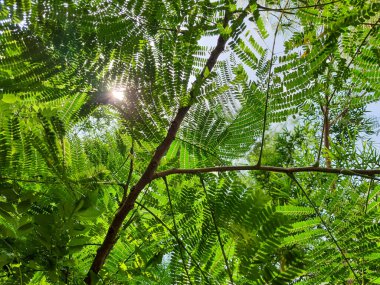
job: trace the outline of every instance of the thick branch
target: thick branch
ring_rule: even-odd
[[[99,272],[110,252],[117,240],[118,233],[127,215],[131,211],[138,196],[144,188],[152,179],[155,171],[161,159],[170,146],[175,137],[180,125],[188,111],[190,107],[181,107],[179,110],[168,131],[167,135],[161,144],[157,148],[155,153],[148,166],[138,182],[131,190],[128,196],[124,198],[119,208],[112,221],[102,245],[98,250],[95,258],[85,280],[86,284],[91,284],[91,271],[96,274]]]
[[[133,208],[136,200],[138,196],[144,188],[152,179],[161,159],[167,151],[174,140],[180,126],[183,120],[190,108],[190,106],[180,108],[170,126],[167,134],[165,138],[157,148],[154,155],[151,160],[145,171],[138,182],[131,190],[128,196],[124,198],[109,228],[102,245],[98,250],[90,269],[85,279],[86,284],[91,284],[91,277],[93,273],[98,274],[118,238],[118,233],[127,215]],[[210,55],[202,72],[197,79],[194,88],[198,88],[198,84],[203,83],[205,71],[211,72],[216,63],[218,58],[225,48],[226,43],[228,39],[220,35],[216,46]],[[230,14],[226,12],[223,25],[225,28],[228,24]],[[190,93],[193,100],[197,90],[192,89]]]
[[[156,173],[152,178],[155,179],[166,176],[174,174],[194,174],[214,172],[221,172],[234,171],[247,170],[262,171],[284,173],[288,174],[292,173],[305,172],[315,172],[337,174],[349,175],[354,176],[363,176],[367,177],[369,176],[380,175],[380,169],[372,169],[368,170],[360,169],[352,169],[330,168],[326,168],[314,166],[302,167],[292,167],[288,168],[272,166],[260,166],[256,165],[252,166],[246,165],[240,166],[230,166],[208,167],[204,168],[184,169],[172,169]]]

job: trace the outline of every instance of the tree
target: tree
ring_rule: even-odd
[[[380,159],[375,147],[358,139],[361,130],[371,130],[374,126],[346,118],[362,118],[367,103],[379,101],[379,4],[368,1],[269,1],[265,2],[201,1],[29,1],[0,1],[1,46],[0,57],[0,183],[1,266],[4,270],[3,283],[52,284],[94,284],[100,281],[106,284],[291,284],[354,283],[377,284],[379,231],[378,182]],[[301,120],[294,131],[275,135],[270,132],[274,123],[283,122],[297,114]]]

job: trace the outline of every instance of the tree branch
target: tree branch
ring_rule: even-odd
[[[42,184],[61,184],[61,182],[57,181],[55,177],[49,177],[56,180],[51,181],[47,180],[38,180],[26,178],[24,179],[20,178],[16,178],[5,176],[0,176],[0,180],[9,180],[17,182],[31,183]],[[90,184],[107,185],[124,186],[125,184],[112,181],[99,181],[93,180],[95,181],[84,181],[86,182],[78,181],[71,181],[69,182],[80,184]]]
[[[133,171],[134,163],[134,142],[132,138],[132,140],[130,152],[131,159],[130,162],[130,166],[128,175],[126,184],[124,185],[123,194],[123,199],[127,196],[127,192],[129,188],[129,186],[131,179]]]
[[[86,284],[92,284],[92,274],[98,274],[105,262],[105,261],[117,240],[118,233],[126,217],[133,208],[137,198],[146,185],[152,180],[155,172],[162,158],[167,151],[174,140],[176,135],[183,120],[190,108],[190,106],[183,107],[180,107],[168,130],[166,137],[157,148],[150,162],[145,171],[137,183],[132,188],[128,196],[124,198],[118,210],[113,219],[105,237],[102,246],[98,249],[90,269],[85,279],[84,280]],[[192,90],[190,92],[190,97],[194,99],[197,89],[204,80],[206,71],[211,72],[216,63],[218,58],[225,48],[228,38],[220,35],[216,46],[211,53],[202,72],[194,83]],[[227,10],[226,12],[223,24],[224,28],[227,26],[231,15]]]
[[[373,179],[378,180],[374,175],[380,175],[380,169],[372,169],[368,170],[360,169],[353,169],[331,168],[327,168],[315,166],[299,167],[290,167],[290,168],[271,166],[260,166],[256,165],[252,166],[248,165],[243,165],[239,166],[225,166],[211,167],[188,169],[178,169],[176,168],[156,173],[152,178],[155,179],[166,176],[176,174],[194,174],[216,172],[239,171],[245,170],[275,172],[289,174],[289,173],[308,172],[315,172],[336,174],[340,174],[354,176],[360,176]]]
[[[275,30],[273,42],[272,46],[271,55],[269,66],[269,67],[266,90],[265,107],[264,112],[263,127],[262,134],[261,143],[258,162],[257,161],[257,165],[261,165],[262,156],[264,148],[265,135],[267,119],[267,113],[268,111],[270,86],[272,73],[272,69],[274,58],[274,52],[276,41],[278,30],[284,13],[282,12],[279,19]],[[284,5],[286,6],[288,2]]]
[[[366,202],[365,206],[364,213],[367,214],[368,204],[369,200],[370,192],[373,186],[373,180],[372,178],[369,184],[367,193],[366,198]]]
[[[208,203],[210,209],[211,215],[216,233],[218,239],[219,245],[221,249],[225,264],[226,270],[228,274],[230,281],[231,284],[234,285],[233,276],[229,265],[227,256],[224,249],[224,245],[221,238],[220,231],[217,225],[216,218],[214,210],[211,206],[211,205],[206,188],[204,182],[203,178],[200,176],[199,176],[202,186],[203,189],[205,193],[207,203]]]
[[[179,233],[176,221],[171,198],[169,189],[166,177],[163,177],[168,197],[169,204],[172,217],[173,220],[174,230],[175,237],[178,242],[179,239]],[[191,280],[189,272],[187,267],[185,258],[181,247],[180,246],[179,251],[181,256],[182,262],[183,267],[187,277],[190,284],[193,285],[193,283]]]
[[[330,112],[329,101],[327,94],[326,97],[326,105],[322,107],[323,115],[324,119],[323,120],[323,136],[324,140],[323,141],[324,147],[326,151],[325,156],[326,164],[326,168],[331,168],[331,158],[329,153],[330,149],[330,121],[329,110]]]
[[[127,215],[131,211],[138,196],[147,184],[151,181],[161,159],[170,146],[175,137],[181,123],[191,106],[186,107],[182,107],[178,110],[177,114],[172,122],[167,134],[167,135],[163,141],[157,148],[155,153],[145,171],[135,186],[133,186],[128,196],[124,198],[119,208],[112,221],[101,247],[99,248],[88,273],[84,281],[88,284],[92,284],[91,277],[91,272],[97,274],[102,267],[111,250],[116,242],[118,233]]]
[[[295,10],[312,8],[316,8],[321,7],[332,4],[340,2],[341,1],[332,1],[334,2],[322,3],[324,4],[310,5],[296,7],[282,8],[272,8],[263,6],[259,4],[257,4],[258,9],[264,11],[271,11],[282,12],[290,10]]]
[[[353,274],[359,285],[360,281],[358,277],[353,269],[349,260],[346,256],[343,250],[336,239],[332,233],[332,232],[329,227],[324,220],[320,212],[317,207],[314,203],[301,185],[293,174],[294,173],[290,173],[289,176],[296,184],[305,196],[313,208],[328,234],[336,246],[338,250],[341,254],[344,260]]]
[[[161,219],[145,206],[144,205],[137,202],[135,203],[141,207],[141,208],[145,210],[157,220],[164,228],[168,230],[168,231],[176,240],[179,246],[183,248],[189,256],[200,271],[202,275],[205,279],[207,283],[207,284],[211,284],[206,274],[202,269],[200,266],[198,261],[193,257],[191,253],[186,247],[182,240],[168,227],[162,219]]]
[[[340,76],[344,79],[344,75],[346,71],[347,72],[352,64],[356,58],[361,52],[361,49],[371,34],[374,30],[374,28],[380,21],[380,16],[375,23],[368,32],[357,48],[354,55],[352,57],[348,64],[345,68]],[[330,104],[338,89],[338,87],[336,87],[333,91],[331,95],[330,97],[329,95],[329,99],[328,103]]]

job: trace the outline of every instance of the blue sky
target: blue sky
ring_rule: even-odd
[[[255,31],[255,26],[251,22],[247,21],[246,22],[248,29],[255,34],[257,34],[255,38],[265,49],[265,47],[271,50],[274,38],[274,32],[276,28],[276,20],[273,24],[271,18],[269,14],[261,13],[267,29],[269,35],[264,41]],[[380,101],[369,104],[367,107],[367,116],[370,118],[374,118],[378,123],[375,129],[376,133],[372,136],[370,138],[374,143],[377,149],[380,151]],[[284,35],[282,32],[278,32],[276,40],[276,44],[274,48],[274,54],[277,55],[284,53],[284,46],[283,46],[286,37],[291,35],[288,33]],[[200,45],[211,47],[215,46],[217,40],[217,36],[209,37],[211,36],[201,37],[201,39],[199,42]],[[246,69],[249,77],[255,78],[254,72],[248,68]],[[220,59],[226,59],[231,53],[227,52],[222,55]],[[238,6],[242,6],[246,5],[247,1],[239,0]],[[272,128],[279,129],[274,126],[273,125]]]
[[[372,103],[367,106],[367,110],[368,112],[367,116],[371,118],[375,118],[377,120],[378,124],[377,128],[376,128],[378,133],[372,136],[372,138],[378,150],[379,149],[380,151],[380,101],[377,101],[379,102]]]

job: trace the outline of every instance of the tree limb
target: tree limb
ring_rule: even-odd
[[[331,168],[320,167],[316,166],[298,167],[288,167],[290,168],[272,166],[244,165],[239,166],[229,166],[207,167],[203,168],[183,169],[174,168],[154,174],[153,179],[175,174],[197,174],[202,173],[217,172],[238,171],[245,170],[262,171],[283,173],[287,174],[291,173],[306,172],[315,172],[336,174],[340,174],[354,176],[360,176],[373,179],[378,180],[374,175],[380,175],[380,169],[371,169],[367,170],[363,169],[353,169]]]
[[[271,11],[282,12],[290,10],[308,9],[311,8],[317,8],[332,4],[340,2],[341,1],[334,1],[332,2],[325,3],[314,5],[309,5],[296,7],[282,8],[272,8],[263,6],[259,4],[257,4],[258,9],[264,11]]]
[[[128,196],[124,198],[110,225],[101,247],[98,249],[90,269],[84,280],[86,284],[92,284],[92,274],[98,274],[105,262],[105,261],[117,240],[119,231],[126,217],[133,208],[137,198],[146,185],[152,180],[155,172],[162,158],[167,151],[174,140],[176,135],[183,120],[190,108],[190,106],[186,106],[184,107],[180,107],[168,130],[166,137],[157,148],[150,162],[145,171],[137,183],[132,188]],[[211,53],[203,70],[196,80],[190,93],[191,98],[194,99],[196,92],[196,88],[203,82],[205,71],[211,72],[216,63],[218,58],[225,48],[228,38],[220,35],[216,46]],[[228,24],[231,14],[226,12],[223,24],[225,28]]]

